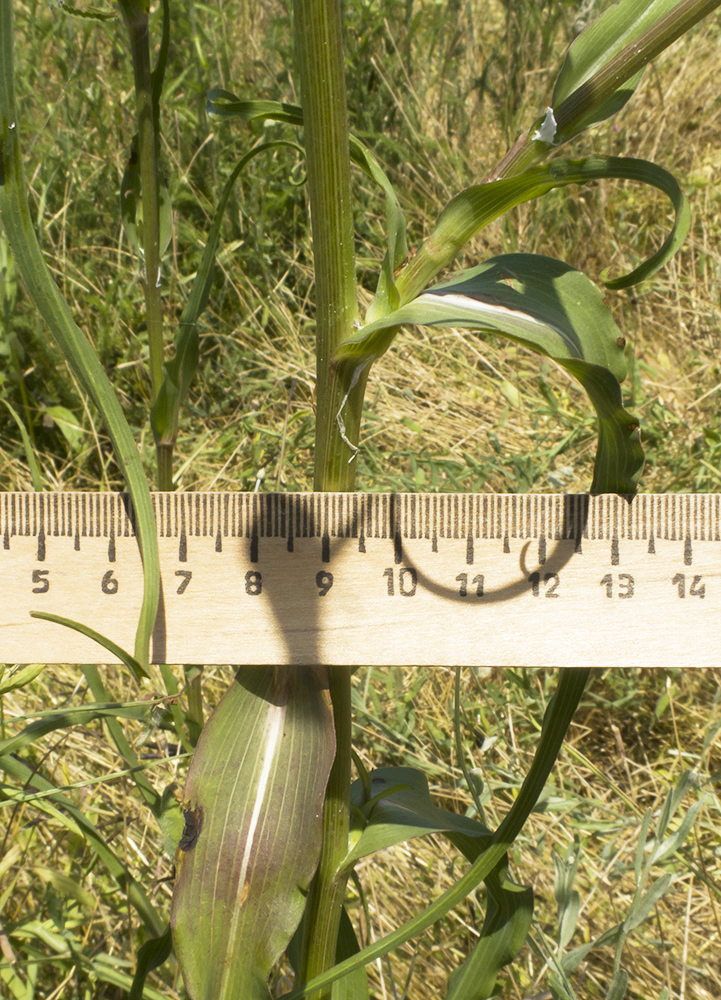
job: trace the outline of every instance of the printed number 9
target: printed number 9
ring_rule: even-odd
[[[333,574],[327,571],[319,571],[316,575],[316,585],[319,589],[319,597],[325,597],[333,585],[334,579]]]

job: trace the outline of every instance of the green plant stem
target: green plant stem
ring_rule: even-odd
[[[296,50],[299,67],[305,129],[304,138],[312,229],[316,300],[316,353],[317,399],[315,477],[315,490],[348,490],[353,488],[355,468],[355,442],[349,437],[338,418],[349,402],[337,398],[332,355],[337,346],[351,334],[357,311],[349,146],[340,9],[339,0],[295,0],[294,7]]]
[[[157,157],[158,139],[156,133],[153,105],[152,76],[147,8],[136,0],[118,0],[128,30],[134,73],[143,219],[142,236],[145,277],[144,287],[149,347],[149,360],[151,384],[151,401],[155,402],[163,381],[163,359],[164,353],[162,307],[160,280],[159,185]],[[172,445],[157,445],[157,467],[158,489],[172,490]]]
[[[317,401],[314,489],[345,491],[353,489],[362,393],[357,387],[352,400],[340,384],[331,358],[336,347],[351,334],[357,311],[351,181],[340,0],[294,0],[294,30],[304,115],[304,139],[312,229],[316,301],[316,355]],[[304,926],[300,981],[320,974],[334,964],[339,925],[347,878],[342,865],[348,850],[350,803],[350,770],[351,704],[350,670],[331,666],[328,671],[336,740],[336,753],[323,806],[322,843],[318,868],[310,888]],[[327,989],[314,993],[314,1000],[331,996]]]
[[[336,742],[336,753],[325,794],[322,822],[322,847],[319,865],[309,891],[306,906],[300,976],[301,982],[306,982],[333,966],[335,961],[339,925],[349,872],[344,864],[348,851],[349,823],[349,792],[351,781],[351,732],[352,728],[350,668],[336,667],[329,670],[329,684],[332,701]],[[327,1000],[330,996],[330,987],[312,994],[312,1000]]]
[[[578,134],[578,127],[592,110],[601,106],[625,82],[642,69],[672,43],[720,5],[718,0],[682,0],[678,4],[641,36],[625,47],[554,109],[556,124],[556,140],[554,146],[530,139],[540,121],[519,137],[511,148],[488,176],[487,181],[518,175],[530,167],[544,160],[559,145]]]

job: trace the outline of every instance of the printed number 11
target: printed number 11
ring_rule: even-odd
[[[460,583],[459,594],[460,597],[466,597],[468,593],[468,573],[461,573],[454,579]],[[476,596],[483,597],[484,591],[484,576],[480,574],[473,577],[472,584],[476,585]]]

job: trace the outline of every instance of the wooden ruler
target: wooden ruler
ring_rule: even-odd
[[[162,574],[162,598],[153,640],[153,662],[221,664],[268,664],[548,666],[721,666],[721,494],[619,496],[454,494],[359,494],[157,493],[154,498]],[[8,493],[0,496],[0,662],[96,662],[109,656],[89,639],[57,624],[30,618],[31,611],[48,611],[86,624],[131,651],[142,591],[142,570],[128,498],[118,493]]]

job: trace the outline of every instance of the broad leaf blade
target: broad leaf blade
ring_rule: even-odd
[[[412,324],[452,326],[499,334],[556,360],[582,384],[596,410],[599,421],[599,441],[592,491],[634,494],[643,463],[638,421],[623,409],[619,381],[625,377],[624,340],[597,288],[580,272],[552,258],[524,254],[502,255],[429,289],[413,301],[366,327],[339,347],[335,354],[339,375],[351,386],[359,371],[364,370],[389,347],[401,324]]]
[[[331,715],[320,679],[314,668],[252,668],[242,668],[202,731],[186,783],[184,804],[186,827],[177,855],[178,876],[171,912],[174,942],[188,994],[195,1000],[268,1000],[267,979],[270,969],[287,946],[303,913],[305,892],[317,865],[320,847],[320,824],[323,796],[335,749]]]
[[[432,801],[426,776],[416,769],[407,767],[376,768],[371,774],[371,801],[375,799],[366,818],[366,825],[348,857],[348,863],[353,865],[361,858],[412,838],[433,833],[458,834],[464,841],[475,840],[479,843],[475,851],[471,850],[469,860],[474,861],[492,836],[491,831],[475,820],[440,808]],[[359,779],[351,787],[351,801],[358,815],[364,813],[363,786]],[[384,789],[389,791],[388,796],[378,796]]]

